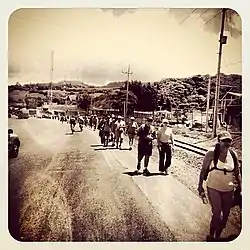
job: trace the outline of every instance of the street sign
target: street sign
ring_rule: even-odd
[[[220,42],[223,44],[227,44],[227,36],[222,36]]]

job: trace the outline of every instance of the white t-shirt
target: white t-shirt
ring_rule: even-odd
[[[165,127],[161,127],[157,133],[157,138],[158,138],[160,142],[167,143],[171,142],[171,136],[173,136],[172,133],[172,128],[167,127],[163,128]]]
[[[118,121],[115,122],[116,128],[116,130],[124,129],[125,127],[125,122],[121,120],[120,122]]]

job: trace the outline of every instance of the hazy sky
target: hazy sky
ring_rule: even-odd
[[[221,14],[219,9],[121,9],[116,10],[108,9],[104,10],[100,9],[20,9],[12,14],[9,21],[9,85],[17,81],[21,83],[28,82],[50,81],[51,50],[54,50],[54,70],[53,81],[68,79],[77,79],[91,84],[102,85],[110,81],[126,80],[126,75],[120,74],[122,70],[126,71],[129,63],[133,72],[132,78],[144,81],[153,81],[168,77],[183,77],[198,74],[215,74],[217,69],[218,45]],[[223,48],[222,73],[236,73],[241,74],[242,48],[241,23],[240,18],[236,15],[228,15],[233,12],[229,10],[227,15],[226,30],[225,34],[228,38],[228,42]]]

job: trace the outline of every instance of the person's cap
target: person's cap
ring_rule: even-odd
[[[116,117],[114,116],[116,115],[112,114],[112,118]]]
[[[231,134],[227,131],[221,131],[218,135],[218,139],[223,140],[228,139],[232,140],[232,138]]]
[[[129,118],[132,120],[135,120],[135,118],[133,117]]]
[[[148,117],[147,120],[148,122],[152,122],[153,120],[153,118],[152,117]]]
[[[119,114],[118,119],[122,119],[122,115],[121,117]]]
[[[163,123],[168,123],[168,120],[167,119],[163,119],[162,122]]]

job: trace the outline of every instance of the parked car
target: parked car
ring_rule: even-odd
[[[13,129],[8,129],[8,154],[10,158],[16,158],[18,156],[20,145],[21,144],[18,135],[14,134]]]
[[[29,114],[28,113],[24,113],[20,112],[18,115],[18,119],[28,119],[29,118]]]
[[[47,119],[51,119],[51,116],[47,114],[43,114],[42,117],[43,118]]]

